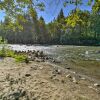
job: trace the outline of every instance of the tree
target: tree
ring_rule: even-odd
[[[89,23],[89,12],[86,11],[81,11],[82,10],[76,9],[76,11],[71,13],[70,15],[66,18],[66,28],[68,27],[68,28],[72,28],[74,32],[73,33],[74,36],[76,36],[76,37],[79,36],[80,37],[82,34],[83,29],[87,29]],[[76,33],[76,34],[75,33]],[[74,34],[75,34],[75,35]]]
[[[96,39],[100,39],[100,27],[99,29],[100,25],[100,0],[97,0],[97,2],[95,2],[92,8],[92,12],[93,12],[91,16],[91,29],[94,33],[94,38]]]
[[[74,5],[75,7],[75,9],[71,11],[71,12],[66,18],[64,15],[63,9],[61,9],[57,17],[51,22],[47,24],[46,25],[45,21],[43,17],[38,18],[36,10],[37,8],[43,10],[44,6],[44,5],[41,1],[41,0],[36,1],[34,0],[2,0],[0,3],[0,9],[4,10],[6,13],[6,17],[4,21],[5,22],[1,22],[0,27],[0,35],[8,40],[9,43],[24,43],[28,44],[37,43],[52,43],[58,44],[62,43],[67,43],[72,44],[70,43],[78,44],[86,42],[91,41],[89,42],[96,40],[100,38],[100,27],[99,29],[100,21],[100,8],[99,3],[100,5],[100,0],[94,0],[88,0],[88,2],[82,2],[85,0],[57,0],[52,2],[62,2],[66,5],[64,6],[70,5]],[[83,3],[90,5],[91,5],[92,3],[92,12],[84,11],[83,11],[78,8],[80,4],[81,5],[85,5]],[[93,1],[93,5],[92,2]]]
[[[62,21],[63,18],[63,21],[65,17],[64,14],[63,9],[61,9],[60,12],[57,17],[57,21],[60,22]]]
[[[14,28],[15,30],[16,26],[18,26],[16,27],[20,29],[21,27],[18,22],[17,20],[18,16],[21,20],[22,18],[22,21],[26,21],[23,19],[23,14],[25,13],[25,9],[29,10],[29,12],[30,10],[32,14],[35,7],[36,8],[37,8],[41,10],[44,10],[45,5],[43,4],[44,3],[39,0],[38,1],[36,0],[0,0],[0,10],[2,10],[6,13],[6,17],[7,16],[12,20],[14,25],[12,25]]]
[[[40,43],[44,43],[48,42],[48,32],[47,31],[45,22],[43,17],[41,16],[39,20],[39,29],[40,33],[39,31],[40,37],[39,35],[40,41]]]

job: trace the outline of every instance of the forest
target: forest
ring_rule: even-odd
[[[0,100],[100,100],[100,0],[0,0]]]
[[[77,8],[77,5],[81,4],[79,2],[75,4],[75,9],[71,10],[67,17],[65,17],[63,10],[64,9],[61,9],[57,17],[47,24],[42,16],[39,18],[37,14],[37,12],[34,7],[30,7],[30,9],[27,9],[27,11],[23,13],[19,14],[17,14],[15,18],[17,20],[13,21],[9,16],[5,16],[5,17],[4,21],[1,21],[0,24],[0,36],[1,36],[9,42],[7,43],[14,44],[62,44],[81,45],[100,45],[100,7],[100,1],[98,0],[96,1],[98,2],[93,3],[92,7],[92,11],[85,10],[81,10],[78,6]],[[41,8],[43,11],[43,8],[42,5],[39,5]],[[66,3],[64,3],[65,5],[66,7]],[[75,0],[78,1],[80,0]],[[88,0],[90,1],[92,0]]]

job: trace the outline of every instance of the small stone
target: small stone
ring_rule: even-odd
[[[68,67],[66,69],[70,70],[72,68]]]
[[[93,85],[96,87],[100,87],[100,84],[96,83]]]
[[[77,84],[78,83],[76,79],[75,78],[74,76],[73,78],[73,82]]]
[[[59,69],[54,69],[53,74],[61,74],[61,70]]]
[[[29,59],[27,57],[25,60],[26,65],[28,62],[29,64]]]
[[[48,60],[50,58],[46,57],[45,56],[45,60]]]
[[[55,63],[57,61],[53,60],[51,61]]]
[[[59,68],[58,70],[58,74],[61,74],[61,70]]]
[[[36,58],[35,61],[37,62],[41,62],[41,59]]]
[[[72,72],[75,74],[76,74],[76,72]]]
[[[66,78],[72,78],[70,74],[68,74],[67,76],[66,74]]]
[[[80,79],[85,80],[85,78],[83,77]]]
[[[88,88],[93,89],[93,87],[92,86],[88,86]]]
[[[37,98],[35,97],[33,97],[32,100],[37,100]]]
[[[27,77],[31,76],[31,74],[25,74],[26,78]]]
[[[66,82],[63,80],[60,81],[64,84]]]
[[[31,69],[29,70],[37,70],[37,67],[30,67]]]
[[[18,75],[20,76],[21,74],[19,71]]]
[[[22,91],[21,96],[25,96],[26,95],[26,91]]]
[[[40,67],[41,71],[43,68],[44,67]]]

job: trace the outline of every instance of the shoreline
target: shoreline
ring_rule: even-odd
[[[86,46],[87,48],[87,46],[92,47],[99,47],[100,45],[83,45],[71,44],[7,44],[10,45],[20,45],[33,46],[80,46],[80,47],[84,46],[82,47]]]
[[[12,58],[5,58],[3,62],[1,60],[0,63],[0,90],[0,94],[4,93],[3,97],[1,98],[5,97],[9,98],[9,94],[10,96],[11,94],[10,100],[12,100],[11,98],[15,98],[16,96],[12,94],[16,93],[18,94],[19,92],[18,88],[19,89],[21,89],[21,91],[22,95],[24,90],[25,94],[22,96],[18,96],[19,100],[24,100],[24,97],[25,99],[27,95],[29,98],[29,100],[31,100],[31,98],[37,98],[34,100],[68,100],[66,99],[71,100],[99,100],[100,96],[100,89],[99,84],[96,83],[89,80],[83,76],[79,75],[76,73],[67,69],[66,70],[63,68],[57,65],[51,63],[45,62],[30,62],[29,64],[21,63],[15,63],[14,59]],[[10,85],[9,82],[12,82]],[[10,94],[9,91],[8,91],[10,88]],[[29,91],[31,91],[31,95],[30,93]],[[1,89],[2,87],[4,89]],[[12,90],[13,88],[13,92]]]

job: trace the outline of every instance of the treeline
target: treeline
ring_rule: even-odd
[[[49,39],[49,35],[47,31],[46,25],[44,20],[43,17],[41,17],[38,19],[37,13],[34,9],[34,11],[32,11],[31,15],[30,12],[25,13],[23,16],[19,16],[17,17],[17,21],[14,25],[14,23],[12,23],[10,18],[9,17],[5,17],[5,18],[4,22],[1,22],[0,29],[0,36],[1,36],[8,40],[8,43],[26,44],[34,44],[32,43],[39,44],[43,44],[49,42],[48,39]],[[16,23],[17,23],[19,24],[17,25]]]
[[[57,17],[51,22],[47,24],[46,25],[45,21],[42,16],[39,18],[38,19],[37,13],[34,9],[31,14],[30,12],[25,13],[23,16],[17,17],[17,23],[19,23],[19,27],[17,26],[16,26],[12,28],[10,27],[14,25],[12,24],[11,23],[11,19],[8,18],[10,17],[5,17],[5,19],[4,21],[0,23],[0,36],[1,36],[8,40],[8,43],[15,44],[66,44],[83,45],[100,45],[100,11],[95,11],[95,6],[92,7],[92,12],[87,11],[83,11],[79,9],[75,9],[66,17],[65,18],[62,8],[61,10]],[[19,28],[20,26],[20,30]],[[23,18],[20,18],[21,17]]]

